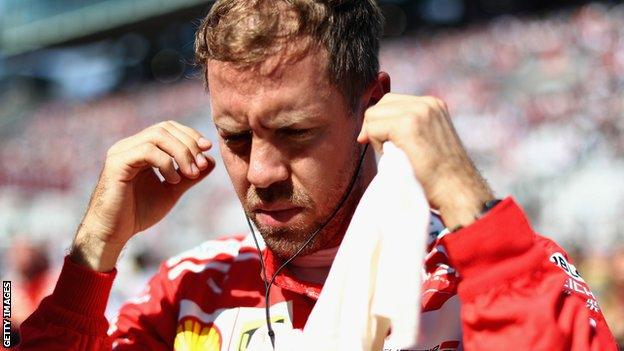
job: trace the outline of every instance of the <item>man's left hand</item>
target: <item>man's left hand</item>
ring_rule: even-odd
[[[434,97],[421,97],[388,93],[377,103],[365,111],[363,126],[357,140],[361,143],[370,143],[377,152],[381,152],[383,142],[391,141],[406,153],[412,165],[416,177],[422,185],[431,207],[440,210],[445,225],[450,229],[469,225],[478,217],[485,203],[494,198],[491,189],[481,176],[466,152],[451,122],[446,103]]]

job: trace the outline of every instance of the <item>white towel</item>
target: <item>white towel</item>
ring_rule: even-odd
[[[394,348],[404,348],[416,344],[420,315],[421,273],[430,213],[428,204],[420,184],[416,180],[410,163],[405,154],[393,144],[386,142],[383,147],[384,153],[379,162],[377,174],[361,199],[335,258],[321,294],[302,332],[276,328],[276,351],[305,350],[324,350],[331,351],[346,350],[379,351],[390,325],[391,334],[388,340]],[[271,350],[268,337],[259,337],[250,344],[249,350]]]

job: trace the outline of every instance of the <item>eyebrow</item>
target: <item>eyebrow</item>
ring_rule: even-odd
[[[264,128],[280,130],[296,127],[307,126],[314,122],[320,121],[320,117],[318,115],[307,112],[294,112],[284,111],[270,119],[268,123],[263,123]],[[249,127],[240,123],[232,116],[225,114],[220,114],[213,119],[217,130],[230,134],[238,134],[247,131]]]
[[[263,126],[274,129],[284,129],[291,128],[294,126],[310,124],[312,122],[319,121],[319,116],[316,115],[307,111],[305,112],[293,112],[285,111],[287,112],[282,112],[277,115],[268,123]]]
[[[244,134],[250,131],[247,130],[245,129],[230,129],[226,127],[221,127],[217,126],[217,130],[219,134],[228,135],[235,135]]]
[[[230,116],[226,115],[220,115],[214,118],[214,122],[216,127],[218,131],[222,131],[231,134],[235,134],[243,132],[247,128],[243,126]]]

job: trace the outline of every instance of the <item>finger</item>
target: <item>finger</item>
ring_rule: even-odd
[[[118,141],[108,150],[108,154],[114,154],[127,151],[139,145],[143,144],[147,142],[151,142],[153,135],[153,130],[162,128],[160,123],[148,127],[135,134],[131,136]]]
[[[388,112],[388,108],[381,108],[374,106],[365,111],[364,122],[364,127],[365,135],[362,136],[362,140],[364,140],[373,146],[374,150],[378,153],[382,153],[382,146],[385,141],[388,140],[389,133],[389,129],[392,124],[388,122],[388,118],[392,116],[387,116]]]
[[[122,153],[119,153],[113,156],[113,162],[119,162],[130,167],[128,181],[141,171],[148,167],[153,167],[159,170],[165,181],[172,184],[176,184],[180,182],[181,178],[175,168],[172,157],[152,143],[144,143]]]
[[[118,142],[109,149],[107,155],[110,156],[124,153],[146,143],[150,143],[155,145],[162,150],[174,158],[175,162],[179,165],[181,172],[187,177],[195,177],[199,175],[199,168],[196,164],[196,156],[185,144],[175,137],[167,130],[160,125],[156,125],[148,128],[133,136],[122,140]]]
[[[215,161],[211,156],[207,156],[208,165],[205,169],[201,171],[198,177],[194,179],[187,179],[189,178],[184,179],[178,184],[174,187],[169,187],[168,190],[173,198],[177,200],[179,198],[189,189],[193,186],[197,184],[202,180],[209,174],[211,173],[215,166]]]
[[[406,95],[402,94],[392,93],[387,93],[382,96],[382,97],[378,102],[377,104],[380,104],[393,103],[397,101],[401,101],[406,99],[407,98],[413,98],[413,96]]]
[[[113,155],[121,152],[126,151],[133,147],[138,145],[138,143],[134,142],[132,142],[132,138],[136,137],[137,136],[132,136],[120,140],[118,141],[109,148],[107,152],[107,156]]]
[[[362,129],[356,140],[360,143],[363,144],[365,144],[369,142],[369,140],[367,132],[366,133],[365,129]]]
[[[170,126],[174,126],[183,131],[193,139],[195,139],[197,145],[202,151],[206,151],[212,147],[212,143],[206,139],[197,131],[191,128],[174,121],[169,121],[156,124],[149,127],[132,136],[123,139],[117,142],[108,150],[107,154],[110,155],[126,151],[136,146],[149,141],[152,136],[153,131],[163,128],[168,130],[173,128]]]
[[[373,147],[376,153],[381,154],[383,154],[383,141],[379,141],[378,139],[372,138],[370,139],[370,143]]]
[[[378,118],[380,113],[380,109],[374,105],[365,110],[362,127],[358,136],[356,140],[361,143],[370,143],[370,136],[368,132],[369,125],[371,121],[373,121]],[[381,113],[385,110],[381,109]]]
[[[176,121],[172,120],[168,121],[179,129],[183,131],[194,139],[195,139],[199,147],[204,151],[208,150],[212,147],[212,143],[210,141],[203,137],[203,135],[196,130],[190,127],[184,125]]]
[[[367,144],[366,143],[370,144],[377,153],[383,153],[382,144],[383,146],[383,141],[378,140],[378,139],[373,136],[370,135],[368,131],[368,124],[365,124],[357,139],[357,141],[363,144]]]
[[[379,119],[367,119],[365,126],[365,133],[366,141],[374,148],[377,153],[383,153],[383,143],[389,139],[390,129],[391,128],[387,121]]]
[[[366,119],[363,123],[362,127],[359,134],[358,135],[357,139],[356,139],[358,142],[363,144],[368,143],[368,135],[366,129]]]
[[[147,135],[148,143],[152,143],[172,157],[178,165],[183,175],[187,177],[194,178],[199,175],[199,169],[196,163],[194,153],[182,142],[163,127],[158,127],[150,130],[146,133]]]
[[[162,127],[166,129],[170,133],[184,144],[191,151],[194,156],[196,164],[200,170],[205,169],[208,165],[208,161],[202,153],[203,150],[200,147],[197,142],[198,137],[194,137],[188,134],[169,121],[162,124]]]

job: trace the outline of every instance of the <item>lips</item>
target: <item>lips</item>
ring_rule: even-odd
[[[303,208],[299,207],[273,207],[270,209],[265,209],[259,208],[252,211],[256,214],[256,219],[260,224],[268,226],[284,226],[290,221],[297,215],[303,211]]]

